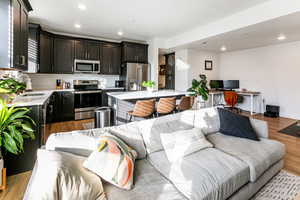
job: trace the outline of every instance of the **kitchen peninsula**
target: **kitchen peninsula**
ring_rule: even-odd
[[[158,91],[151,92],[145,91],[140,91],[118,92],[114,92],[108,93],[109,99],[108,98],[108,103],[111,108],[113,108],[114,118],[114,122],[117,126],[118,125],[126,123],[126,116],[128,111],[132,111],[137,100],[156,99],[157,102],[160,98],[169,97],[176,97],[176,99],[180,99],[183,95],[184,96],[188,95],[188,92],[183,92],[172,90],[160,90]]]

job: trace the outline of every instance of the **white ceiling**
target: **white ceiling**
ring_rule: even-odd
[[[297,13],[281,17],[268,21],[233,31],[199,41],[179,47],[180,49],[184,48],[200,50],[206,50],[216,52],[220,52],[220,48],[225,45],[228,51],[233,51],[253,48],[283,43],[296,41],[300,41],[300,12]],[[282,34],[286,35],[286,40],[282,41],[277,40],[277,37]],[[173,50],[163,51],[164,52],[168,52]]]
[[[147,40],[153,37],[168,37],[179,34],[195,27],[207,24],[267,1],[268,0],[29,0],[34,10],[30,15],[30,21],[39,23],[47,30],[102,38],[118,39]],[[78,3],[82,3],[86,5],[87,9],[83,11],[78,10]],[[121,37],[116,34],[121,29],[125,34]],[[74,26],[75,23],[81,24],[81,28],[77,30]]]

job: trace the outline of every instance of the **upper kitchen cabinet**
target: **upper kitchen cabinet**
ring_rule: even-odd
[[[29,25],[28,45],[28,72],[30,73],[34,73],[38,72],[39,60],[39,54],[40,30],[40,25],[31,23]]]
[[[53,41],[53,69],[52,67],[53,73],[73,73],[74,57],[74,55],[75,43],[73,39],[56,36]]]
[[[41,73],[52,73],[53,59],[53,35],[47,32],[42,31],[40,34],[40,38],[39,53],[40,54],[39,57],[39,68],[38,72]]]
[[[103,43],[101,46],[101,54],[100,63],[101,61],[100,68],[100,73],[103,74],[118,75],[120,74],[121,62],[121,48],[120,44],[114,43]]]
[[[148,46],[147,44],[143,44],[128,42],[122,42],[122,62],[126,62],[143,63],[148,63]]]
[[[28,69],[28,13],[33,9],[28,1],[29,0],[13,0],[11,1],[13,20],[12,24],[13,30],[12,46],[13,50],[12,63],[12,67],[17,69],[24,70],[24,71]]]
[[[84,60],[100,60],[100,43],[95,41],[81,40],[76,40],[75,43],[75,59]]]

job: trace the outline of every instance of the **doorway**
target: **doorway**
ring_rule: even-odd
[[[159,69],[158,84],[158,88],[161,89],[165,89],[174,90],[175,88],[175,53],[171,53],[169,54],[160,55],[159,58]]]

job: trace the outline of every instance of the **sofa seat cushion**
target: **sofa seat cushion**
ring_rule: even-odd
[[[228,154],[232,155],[248,164],[250,171],[250,178],[251,182],[255,182],[262,174],[274,164],[283,158],[285,152],[285,148],[283,144],[279,142],[273,140],[261,138],[260,137],[261,141],[256,141],[235,137],[224,135],[220,133],[216,133],[208,136],[207,139],[213,143],[215,147],[219,149]]]
[[[188,199],[195,200],[221,200],[226,199],[244,185],[249,182],[249,168],[247,164],[237,159],[214,148],[208,148],[189,155],[179,161],[171,163],[168,160],[164,151],[157,152],[152,154],[148,158],[155,168],[172,182],[178,190],[184,194]]]
[[[128,191],[123,190],[116,187],[108,183],[104,182],[103,184],[104,190],[106,194],[108,200],[119,200],[123,199],[130,200],[142,200],[140,199],[147,200],[185,200],[186,198],[166,179],[145,159],[141,160],[137,160],[135,164],[134,179],[134,186],[132,190]]]
[[[191,129],[193,128],[194,118],[194,111],[190,110],[188,111],[187,111],[171,115],[169,115],[153,119],[148,120],[144,120],[137,123],[144,140],[148,154],[159,151],[163,150],[163,144],[162,146],[160,135],[163,133],[171,133],[182,130],[186,130]]]

